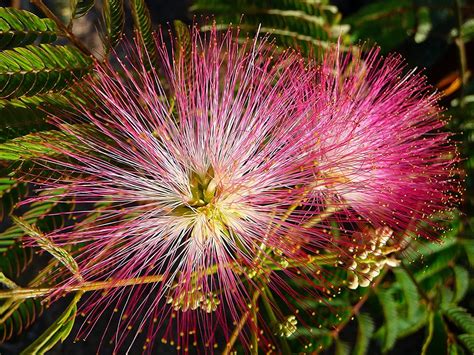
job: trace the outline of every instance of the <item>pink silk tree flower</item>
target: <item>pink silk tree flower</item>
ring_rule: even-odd
[[[434,95],[429,95],[423,79],[415,74],[402,75],[402,61],[394,56],[381,60],[376,50],[362,57],[330,49],[320,66],[292,51],[276,53],[266,40],[248,40],[242,44],[231,30],[219,35],[214,27],[206,36],[193,29],[190,56],[183,47],[168,51],[163,39],[157,35],[160,75],[138,44],[128,46],[128,58],[113,65],[97,65],[88,83],[81,83],[75,92],[82,98],[71,103],[71,111],[53,114],[52,121],[72,138],[60,146],[50,146],[57,154],[43,157],[35,162],[52,175],[47,179],[32,180],[40,186],[42,200],[53,197],[76,203],[77,224],[54,231],[47,236],[55,243],[72,247],[82,280],[60,276],[62,289],[100,282],[109,286],[88,298],[82,310],[86,320],[80,336],[86,336],[108,308],[116,310],[108,324],[119,323],[113,341],[115,349],[127,346],[145,332],[145,352],[151,352],[154,338],[172,339],[178,350],[186,352],[194,342],[212,353],[214,343],[231,339],[232,330],[242,324],[239,336],[245,347],[250,345],[249,329],[257,331],[248,311],[259,297],[266,298],[267,287],[280,297],[288,312],[299,313],[285,298],[297,294],[288,280],[303,278],[306,297],[316,297],[320,289],[327,293],[326,276],[317,266],[307,267],[315,254],[336,251],[346,256],[351,239],[331,236],[331,221],[356,228],[361,219],[377,228],[385,225],[401,232],[415,218],[426,220],[429,214],[446,209],[454,184],[451,177],[454,150],[447,134],[438,132],[443,126]],[[296,329],[296,317],[274,311],[281,322],[276,329],[259,321],[260,346],[267,347],[265,337],[290,336]],[[353,230],[340,229],[350,237]],[[95,212],[94,218],[83,216]]]
[[[314,82],[309,85],[317,94],[309,137],[315,144],[309,148],[319,151],[319,157],[316,161],[320,169],[313,193],[329,202],[336,201],[350,213],[354,213],[378,227],[385,226],[401,231],[410,228],[414,233],[421,221],[427,221],[432,214],[452,208],[459,195],[460,186],[454,175],[456,163],[459,159],[454,145],[450,140],[451,134],[442,130],[446,123],[441,116],[441,110],[437,102],[440,97],[429,88],[425,78],[414,70],[406,72],[403,59],[395,54],[383,59],[376,47],[363,55],[357,47],[350,53],[343,53],[338,49],[327,51],[320,65],[315,69],[318,73]]]
[[[317,174],[312,153],[300,153],[307,140],[306,126],[312,113],[316,92],[308,91],[307,83],[314,81],[315,74],[299,54],[291,51],[276,55],[267,40],[254,39],[241,44],[231,30],[221,35],[214,29],[206,36],[193,29],[191,56],[187,58],[183,49],[170,53],[160,37],[156,38],[161,69],[168,80],[165,85],[154,67],[151,71],[139,44],[128,45],[128,60],[119,61],[118,68],[98,64],[93,75],[75,91],[82,99],[71,103],[71,112],[56,113],[51,120],[72,137],[60,147],[51,146],[58,154],[45,157],[36,162],[51,173],[51,178],[35,182],[41,187],[42,199],[53,197],[77,203],[77,223],[47,235],[56,245],[72,245],[83,281],[66,278],[61,287],[74,287],[81,283],[108,282],[107,290],[89,297],[82,310],[86,321],[80,336],[86,336],[107,308],[115,309],[120,320],[113,341],[116,349],[132,342],[142,332],[146,332],[145,350],[150,351],[154,338],[174,338],[173,342],[182,351],[188,350],[191,343],[199,342],[199,346],[213,345],[218,339],[229,339],[233,326],[246,317],[255,289],[258,297],[263,280],[273,287],[291,292],[291,288],[283,284],[282,275],[271,275],[265,266],[283,258],[292,259],[305,258],[309,250],[322,250],[329,241],[323,230],[304,228],[303,222],[320,213],[324,206],[315,204],[311,211],[295,211]],[[81,219],[81,212],[90,212],[94,204],[98,209],[99,217]],[[318,276],[308,277],[308,284],[314,284]],[[284,274],[296,276],[297,271],[288,269]],[[245,328],[240,337],[248,344]]]

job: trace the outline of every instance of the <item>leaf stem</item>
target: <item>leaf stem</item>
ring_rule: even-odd
[[[421,352],[421,355],[427,355],[427,352],[430,344],[433,338],[434,330],[434,312],[430,311],[428,315],[428,333],[423,345]]]

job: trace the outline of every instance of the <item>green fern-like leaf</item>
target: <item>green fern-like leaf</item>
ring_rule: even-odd
[[[57,36],[57,26],[52,20],[40,18],[33,14],[27,11],[10,8],[0,8],[0,49],[11,48],[31,44],[36,41],[43,43],[50,43],[56,40]]]
[[[27,299],[19,301],[8,299],[0,304],[0,343],[5,341],[16,335],[20,334],[24,329],[28,328],[43,311],[43,306],[39,299]]]
[[[68,269],[77,279],[82,280],[82,278],[79,272],[79,268],[74,258],[70,255],[68,251],[63,248],[59,246],[52,240],[42,233],[36,226],[31,224],[27,222],[22,218],[14,216],[13,215],[13,219],[16,225],[20,227],[28,236],[35,240],[36,244],[49,253]]]
[[[58,146],[71,137],[59,131],[55,131],[51,130],[27,135],[13,139],[2,144],[0,144],[0,160],[13,160],[13,161],[30,159],[44,155],[52,154],[56,154],[56,151],[51,148],[51,145],[56,145]]]
[[[273,1],[261,0],[257,2],[249,0],[239,0],[230,2],[223,0],[199,0],[194,2],[191,11],[200,14],[210,14],[215,16],[217,23],[225,27],[230,23],[237,24],[246,32],[250,32],[253,36],[258,30],[262,33],[269,33],[276,38],[277,42],[285,46],[296,46],[305,51],[314,50],[326,46],[348,30],[348,26],[339,26],[341,16],[335,6],[330,5],[328,1],[280,0]]]
[[[459,340],[464,344],[471,353],[474,353],[474,335],[472,334],[462,334],[458,336]]]
[[[15,278],[19,276],[23,272],[24,272],[33,259],[33,248],[26,248],[20,245],[16,244],[7,250],[0,253],[0,270],[7,276],[11,278]]]
[[[0,53],[0,98],[10,98],[19,97],[25,95],[30,96],[53,91],[58,91],[65,88],[76,79],[84,75],[90,70],[92,63],[92,59],[82,54],[77,48],[68,46],[55,46],[47,44],[43,44],[39,46],[30,45],[23,48],[16,48],[12,50],[7,50]]]
[[[95,1],[96,0],[70,0],[71,8],[71,14],[72,14],[71,18],[79,18],[85,15],[94,7]]]
[[[46,122],[46,113],[40,110],[37,105],[23,103],[19,101],[16,103],[7,102],[2,106],[0,102],[0,115],[2,119],[0,122],[0,143],[4,143],[6,141],[28,133],[51,129],[53,127]]]
[[[123,0],[104,0],[103,7],[103,14],[105,22],[106,28],[106,45],[108,49],[112,48],[119,42],[122,37],[125,20],[124,7]]]
[[[26,194],[28,189],[26,184],[19,182],[11,178],[5,177],[7,178],[0,178],[0,223],[4,222],[7,217],[12,211],[15,206]]]
[[[25,96],[9,100],[0,99],[0,117],[3,117],[0,121],[0,143],[3,143],[14,138],[32,133],[54,129],[54,126],[47,122],[47,109],[51,107],[67,110],[70,106],[71,101],[84,103],[80,98],[75,95],[70,90],[57,93],[43,94],[29,97]]]
[[[410,0],[388,0],[386,1],[376,1],[368,5],[363,7],[357,12],[346,18],[344,22],[351,26],[352,31],[353,41],[361,39],[374,41],[382,47],[385,52],[399,46],[403,41],[407,39],[407,32],[415,28],[416,21],[417,19],[413,4]]]
[[[56,205],[58,201],[54,199],[50,199],[50,200],[42,202],[36,202],[32,204],[26,212],[22,214],[22,218],[31,224],[35,223],[49,213],[52,209]],[[8,248],[13,246],[17,244],[25,234],[19,226],[15,225],[8,228],[0,234],[0,252],[6,252]]]
[[[373,334],[374,330],[374,324],[373,320],[370,315],[365,313],[362,313],[357,316],[358,326],[358,330],[357,337],[355,345],[353,352],[354,355],[362,355],[366,354],[369,346],[370,340]]]
[[[470,266],[473,267],[474,267],[474,240],[470,239],[469,240],[465,240],[463,243],[464,249],[465,252]]]
[[[469,286],[469,272],[464,268],[460,266],[456,265],[453,269],[454,273],[455,283],[455,291],[454,302],[456,303],[461,301],[465,296],[468,290]]]
[[[152,24],[148,8],[144,0],[130,0],[135,29],[136,29],[145,48],[148,56],[151,61],[154,61],[157,55],[155,41],[152,32]],[[146,60],[148,63],[148,58]]]
[[[176,20],[173,22],[176,35],[176,50],[178,51],[178,55],[183,55],[186,61],[190,61],[192,53],[192,47],[190,29],[186,24],[178,20]]]
[[[31,262],[32,256],[32,250],[29,248],[24,248],[17,243],[13,243],[10,241],[6,241],[0,238],[0,269],[7,277],[12,278],[17,277],[26,267]],[[19,182],[11,178],[0,178],[0,223],[3,224],[8,223],[7,218],[12,212],[17,203],[28,193],[27,185]]]
[[[470,334],[474,334],[474,318],[471,314],[467,312],[467,310],[461,307],[452,307],[447,309],[443,312],[446,317],[451,321],[458,327],[464,331]]]
[[[29,346],[21,352],[22,355],[33,354],[43,354],[49,350],[60,341],[62,342],[67,338],[71,331],[74,323],[77,311],[77,304],[82,296],[82,292],[77,292],[75,296],[67,308],[53,324]]]
[[[0,304],[0,342],[5,340],[16,334],[20,334],[23,330],[33,323],[38,314],[43,310],[43,306],[39,300],[25,299],[19,300],[7,299]],[[33,258],[33,248],[24,248],[20,243],[25,233],[20,225],[14,225],[0,234],[0,246],[7,245],[7,248],[0,248],[2,255],[0,259],[0,269],[9,278],[17,278],[26,268],[30,263]],[[31,204],[26,212],[22,213],[22,221],[40,226],[44,230],[50,230],[62,225],[57,224],[57,219],[65,219],[61,212],[66,208],[72,208],[68,205],[58,203],[60,199],[52,198],[47,201],[36,202]],[[33,280],[29,281],[28,287],[36,287],[51,283],[51,273],[63,265],[58,260],[53,258],[44,270],[38,273]],[[68,255],[66,251],[61,251]]]
[[[409,276],[405,270],[401,269],[394,269],[393,271],[397,279],[397,283],[395,287],[399,286],[403,294],[404,305],[405,303],[407,310],[406,319],[413,319],[417,313],[420,307],[420,296],[416,286]]]
[[[397,318],[398,320],[397,306],[395,301],[391,290],[382,290],[377,293],[383,312],[384,316],[384,325],[379,329],[378,334],[382,339],[382,349],[384,352],[388,351],[393,348],[397,339],[398,335],[398,331]]]
[[[9,192],[18,184],[14,179],[7,177],[3,178],[0,178],[0,198],[2,198]],[[2,218],[4,217],[0,218],[0,219],[4,219]]]
[[[339,339],[338,338],[335,342],[335,355],[349,355],[350,353],[350,348],[349,344]]]
[[[415,277],[418,282],[420,282],[432,276],[449,267],[452,261],[456,256],[458,252],[458,248],[457,245],[453,245],[450,247],[442,250],[434,254],[429,258],[425,261],[423,268],[415,272]]]

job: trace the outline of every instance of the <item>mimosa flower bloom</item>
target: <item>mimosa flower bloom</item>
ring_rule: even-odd
[[[328,51],[317,71],[315,82],[311,87],[317,94],[313,116],[313,128],[307,130],[312,134],[307,138],[314,142],[313,148],[319,152],[319,180],[314,191],[316,196],[325,195],[326,199],[338,201],[376,226],[388,226],[396,230],[419,227],[419,220],[426,221],[431,214],[453,206],[459,186],[454,176],[454,166],[459,159],[448,132],[443,130],[446,123],[441,116],[441,110],[437,102],[439,97],[427,84],[425,78],[414,70],[408,72],[401,56],[393,55],[383,58],[377,48],[362,54],[357,46],[352,53],[344,53],[338,50]]]
[[[76,203],[77,225],[60,229],[48,235],[56,244],[71,246],[83,280],[63,280],[63,287],[103,281],[107,289],[88,298],[83,309],[87,324],[95,324],[107,308],[115,309],[119,327],[113,340],[116,350],[145,333],[145,351],[151,351],[154,338],[172,339],[181,352],[197,342],[211,352],[218,333],[226,342],[241,321],[247,324],[240,333],[243,344],[249,344],[248,330],[253,327],[248,307],[272,290],[281,298],[296,294],[288,279],[304,277],[306,295],[328,287],[318,280],[324,273],[311,263],[314,255],[336,250],[344,255],[349,239],[339,239],[329,231],[338,223],[343,234],[352,233],[357,223],[388,225],[396,231],[405,228],[413,218],[426,219],[429,214],[446,208],[452,188],[450,154],[454,153],[447,134],[437,132],[443,127],[435,96],[428,94],[423,78],[414,74],[403,75],[400,58],[391,57],[382,61],[375,50],[365,57],[341,54],[338,49],[331,49],[320,66],[292,51],[276,54],[266,40],[254,39],[240,44],[231,29],[221,36],[215,28],[205,36],[193,29],[191,53],[179,48],[170,53],[160,36],[157,40],[161,76],[147,61],[139,45],[129,45],[129,57],[117,65],[98,65],[89,83],[81,83],[76,92],[89,93],[73,103],[71,111],[53,115],[52,121],[72,138],[55,149],[59,154],[42,157],[36,162],[52,173],[52,178],[37,182],[43,194],[38,199],[53,197]],[[288,302],[289,314],[275,313],[282,323],[275,329],[257,322],[269,335],[291,336],[300,324],[292,313],[299,313]],[[91,328],[86,326],[81,335],[87,335]]]
[[[65,228],[48,236],[59,245],[79,245],[75,254],[83,279],[87,282],[105,281],[111,283],[108,290],[89,299],[83,312],[88,323],[94,324],[108,305],[116,304],[121,313],[120,329],[115,338],[116,348],[123,346],[126,336],[148,328],[147,345],[158,335],[168,338],[177,334],[176,344],[183,350],[197,338],[201,344],[215,344],[214,331],[219,325],[225,339],[229,337],[233,326],[247,310],[251,298],[247,286],[270,277],[264,266],[284,257],[274,255],[275,250],[283,250],[286,258],[299,258],[303,253],[301,246],[320,250],[328,239],[322,232],[305,229],[301,223],[317,213],[325,206],[319,206],[311,211],[288,211],[299,204],[315,176],[314,161],[310,154],[301,153],[306,140],[306,126],[312,113],[313,94],[306,90],[315,74],[297,53],[289,51],[274,58],[271,47],[266,40],[252,40],[240,45],[231,30],[221,36],[214,30],[205,37],[194,30],[190,62],[184,53],[170,55],[161,39],[157,38],[161,67],[168,80],[165,85],[156,70],[147,70],[139,45],[130,45],[131,59],[120,63],[118,70],[109,65],[97,67],[90,83],[76,90],[90,93],[84,105],[74,103],[71,112],[58,114],[51,119],[74,139],[54,148],[61,154],[44,158],[41,164],[55,172],[55,178],[42,182],[43,199],[55,194],[58,188],[63,190],[58,196],[90,208],[93,203],[100,212],[100,217],[77,222],[75,229]],[[149,281],[130,287],[114,287],[125,280],[131,284],[137,279]],[[78,280],[69,280],[66,285],[75,284]]]

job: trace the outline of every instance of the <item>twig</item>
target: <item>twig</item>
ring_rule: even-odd
[[[40,9],[47,17],[55,22],[59,28],[63,33],[70,41],[72,43],[80,50],[86,55],[89,56],[95,60],[95,58],[90,51],[63,23],[43,2],[43,0],[30,0],[30,2]]]
[[[121,287],[160,282],[164,279],[162,275],[149,275],[130,279],[105,281],[91,282],[87,282],[73,286],[65,287],[62,291],[66,293],[77,291],[81,291],[86,292]],[[13,298],[17,300],[20,299],[39,297],[47,295],[55,290],[51,288],[22,288],[18,289],[13,289],[4,291],[0,291],[0,299]]]
[[[163,279],[163,275],[149,275],[140,277],[128,279],[105,281],[91,282],[87,282],[72,286],[63,288],[62,292],[66,293],[81,290],[85,292],[113,288],[130,286],[134,285],[161,282]],[[53,287],[29,287],[27,288],[19,288],[8,290],[0,290],[0,299],[12,298],[19,299],[41,297],[51,293],[56,289]],[[321,265],[332,265],[338,258],[334,255],[326,255],[314,256],[308,259],[303,260],[296,264],[290,266],[295,267],[302,265],[316,264]],[[217,265],[213,265],[204,272],[195,272],[204,275],[211,275],[217,272]],[[272,270],[281,270],[275,264],[268,264]],[[232,268],[236,265],[229,264],[228,267]]]

